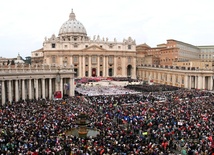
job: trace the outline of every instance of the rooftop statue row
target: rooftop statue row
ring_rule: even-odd
[[[98,34],[97,36],[95,35],[94,34],[93,39],[92,41],[90,37],[78,36],[79,37],[70,36],[66,36],[56,37],[54,33],[51,37],[52,38],[49,38],[45,37],[45,41],[43,42],[47,43],[52,42],[50,43],[55,42],[61,42],[65,41],[72,42],[93,42],[108,43],[106,42],[113,43],[120,43],[116,41],[118,40],[115,37],[113,41],[109,41],[109,39],[107,38],[103,38],[105,37],[101,38]],[[135,41],[136,40],[134,40],[130,37],[127,38],[129,39],[123,39],[123,43],[131,43],[136,44]]]
[[[9,65],[4,65],[0,64],[0,72],[3,71],[10,71],[17,70],[15,71],[20,70],[25,71],[29,70],[27,71],[32,70],[73,70],[74,66],[73,68],[73,65],[69,66],[65,66],[49,65],[43,64],[39,65],[37,64],[33,65],[29,64],[17,64],[13,65],[7,64]]]

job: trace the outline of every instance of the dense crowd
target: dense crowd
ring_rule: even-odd
[[[154,85],[144,84],[136,84],[138,85],[134,84],[135,85],[130,84],[124,87],[126,88],[140,92],[150,92],[165,91],[172,91],[177,90],[180,88],[173,86],[160,84],[156,85],[158,84]]]
[[[107,95],[93,96],[77,96],[61,101],[38,100],[24,101],[2,105],[0,109],[0,150],[1,154],[13,155],[17,154],[23,155],[27,154],[32,155],[42,154],[47,155],[63,154],[82,155],[133,155],[137,154],[148,155],[171,155],[176,154],[187,155],[213,155],[214,149],[214,117],[213,113],[214,109],[214,97],[212,93],[206,91],[192,90],[183,90],[163,92],[149,92],[138,94]],[[90,137],[82,138],[64,133],[72,128],[77,128],[75,121],[78,115],[83,112],[88,115],[89,122],[88,127],[99,130],[100,134],[96,137]]]

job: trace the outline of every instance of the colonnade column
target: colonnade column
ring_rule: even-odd
[[[184,88],[188,88],[188,75],[185,75],[184,78]]]
[[[12,91],[11,80],[9,80],[8,83],[8,89],[9,95],[8,93],[9,98],[8,96],[9,100],[10,104],[12,101]]]
[[[181,87],[182,83],[182,76],[180,74],[178,77],[178,83],[179,81],[178,86]]]
[[[174,73],[172,76],[172,85],[175,86],[176,84],[176,75]]]
[[[92,71],[91,64],[91,57],[90,55],[88,59],[89,59],[88,65],[89,63],[88,67],[89,65],[88,70],[89,68],[88,76],[91,77],[91,69]]]
[[[189,76],[189,84],[188,88],[191,89],[192,87],[192,76]]]
[[[162,73],[161,72],[157,73],[160,75],[158,75],[159,77],[159,83],[162,83]]]
[[[4,105],[6,101],[6,99],[5,96],[6,98],[5,94],[6,96],[5,89],[5,83],[3,79],[2,82],[2,87],[1,85],[2,89],[2,105]]]
[[[45,93],[45,79],[43,77],[42,82],[42,98],[45,99],[46,98]]]
[[[18,80],[15,80],[15,100],[16,102],[19,101],[19,93],[18,84]]]
[[[166,81],[169,86],[170,84],[171,80],[170,82],[171,78],[170,80],[170,74],[167,74],[166,77]]]
[[[26,99],[25,86],[25,79],[22,79],[22,100],[25,100]]]
[[[210,83],[209,81],[209,90],[213,90],[213,77],[211,75],[209,78]]]
[[[74,80],[75,79],[71,78],[69,80],[70,89],[69,87],[69,96],[74,96]]]
[[[29,79],[28,83],[29,81],[29,99],[32,99],[32,79]]]
[[[202,76],[202,89],[205,89],[205,76]]]
[[[52,97],[52,80],[53,79],[49,78],[49,98],[51,101]]]
[[[155,82],[157,78],[156,72],[153,72],[153,82]]]
[[[199,75],[197,79],[198,81],[198,87],[196,88],[201,89],[202,89],[202,77],[200,76]]]
[[[195,76],[195,82],[194,80],[195,84],[195,89],[199,88],[198,87],[198,76]]]

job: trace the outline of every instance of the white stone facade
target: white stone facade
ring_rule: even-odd
[[[105,77],[128,77],[136,78],[136,45],[135,41],[130,37],[120,42],[116,40],[116,38],[112,41],[108,40],[108,38],[101,38],[99,35],[95,36],[91,40],[87,35],[86,29],[84,27],[80,22],[76,20],[76,17],[72,10],[69,17],[69,20],[64,23],[60,28],[58,36],[53,34],[50,38],[45,38],[42,49],[32,52],[32,64],[41,63],[51,65],[58,65],[67,66],[74,65],[75,75],[77,77],[94,77],[98,76]]]

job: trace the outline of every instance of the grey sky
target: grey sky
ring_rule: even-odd
[[[81,22],[86,28],[88,36],[92,37],[97,34],[101,37],[107,37],[112,41],[115,37],[117,41],[121,41],[125,38],[131,37],[136,40],[137,44],[147,43],[149,46],[154,47],[158,44],[165,43],[167,39],[173,39],[185,42],[194,45],[214,45],[214,17],[213,0],[141,0],[7,0],[1,2],[0,7],[0,57],[16,57],[19,52],[22,57],[30,56],[32,51],[42,48],[42,44],[45,37],[49,37],[53,34],[57,35],[62,24],[67,21],[72,8],[73,8],[77,20]]]

